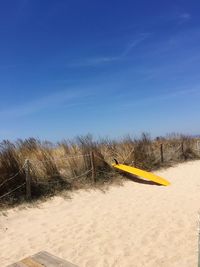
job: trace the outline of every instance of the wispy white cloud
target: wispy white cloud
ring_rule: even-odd
[[[0,111],[0,117],[5,118],[12,117],[18,117],[25,116],[36,113],[42,110],[42,111],[46,110],[50,108],[54,108],[61,105],[67,105],[71,106],[76,104],[76,101],[82,100],[89,96],[89,93],[81,92],[83,91],[73,90],[69,91],[68,89],[68,91],[64,91],[55,93],[33,101],[29,102],[25,104],[1,110]]]
[[[138,37],[133,39],[132,41],[128,43],[119,55],[113,56],[103,56],[97,57],[85,58],[80,61],[71,63],[67,66],[70,67],[88,67],[97,66],[110,63],[124,59],[132,50],[145,40],[152,34],[148,33],[140,33]]]
[[[118,57],[95,57],[91,58],[86,58],[78,62],[75,62],[68,65],[70,67],[84,67],[97,66],[99,65],[108,63],[118,60]]]
[[[182,19],[187,20],[191,18],[191,15],[188,13],[183,13],[179,15],[179,18]]]
[[[149,105],[150,105],[164,101],[168,101],[167,100],[179,98],[183,96],[187,97],[192,96],[195,94],[199,94],[199,87],[191,89],[180,89],[173,92],[170,92],[156,95],[148,97],[139,98],[135,99],[132,101],[127,101],[125,104],[124,102],[120,104],[117,105],[117,109],[120,108],[131,108],[143,106],[145,105],[146,107]]]
[[[190,20],[191,18],[191,14],[187,13],[182,13],[178,15],[177,18],[179,24],[185,23],[186,22]]]
[[[138,38],[135,39],[130,42],[126,47],[122,53],[119,58],[122,58],[126,56],[137,46],[145,40],[152,34],[149,33],[141,33]]]
[[[174,12],[176,13],[172,13],[162,16],[159,17],[160,21],[160,23],[167,22],[167,23],[172,22],[179,25],[180,24],[186,23],[187,22],[191,20],[192,19],[192,15],[190,13],[186,12]]]

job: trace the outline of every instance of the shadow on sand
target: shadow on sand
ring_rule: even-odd
[[[123,172],[120,171],[120,174],[124,177],[132,181],[137,183],[151,185],[162,186],[162,185],[152,181],[145,180],[136,176],[132,174],[130,174]]]

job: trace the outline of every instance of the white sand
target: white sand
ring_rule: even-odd
[[[37,207],[22,209],[17,208],[7,211],[7,215],[0,213],[0,259],[1,267],[42,250],[52,253],[80,266],[94,267],[99,266],[146,267],[192,267],[197,266],[197,247],[198,239],[197,232],[198,212],[200,208],[200,161],[195,161],[157,172],[173,183],[169,187],[141,184],[130,181],[125,182],[124,186],[113,186],[105,193],[98,190],[92,190],[88,192],[82,190],[73,194],[71,200],[58,197],[41,204]]]

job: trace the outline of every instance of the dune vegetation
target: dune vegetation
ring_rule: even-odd
[[[26,192],[26,187],[27,163],[28,165],[28,174],[31,179],[31,198],[35,199],[40,197],[53,195],[63,190],[70,190],[99,185],[115,181],[116,177],[120,178],[113,169],[111,165],[114,157],[121,163],[128,164],[146,170],[153,170],[187,160],[199,158],[200,154],[199,145],[200,139],[188,136],[177,134],[171,134],[165,137],[158,137],[152,140],[149,135],[144,133],[140,138],[134,138],[127,136],[118,140],[102,139],[98,140],[94,140],[91,135],[76,138],[73,140],[64,140],[55,144],[47,141],[42,141],[32,138],[12,142],[5,140],[0,143],[0,204],[14,204],[25,200]]]

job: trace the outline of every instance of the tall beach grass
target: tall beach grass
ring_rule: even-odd
[[[15,203],[24,200],[25,194],[25,186],[22,187],[1,198],[4,195],[26,182],[26,174],[24,166],[25,160],[29,159],[30,165],[30,170],[32,194],[33,199],[43,196],[49,196],[64,190],[71,190],[91,186],[97,186],[103,183],[109,183],[115,180],[116,174],[111,165],[113,158],[116,158],[119,162],[147,170],[152,170],[186,160],[199,158],[200,154],[197,146],[200,139],[178,134],[171,134],[164,137],[158,137],[152,140],[149,135],[144,133],[140,138],[134,138],[127,136],[118,140],[104,139],[94,140],[91,135],[78,137],[73,140],[64,140],[55,144],[47,141],[43,141],[33,138],[11,142],[7,140],[0,142],[0,203]],[[163,151],[163,159],[161,156],[161,144]]]

